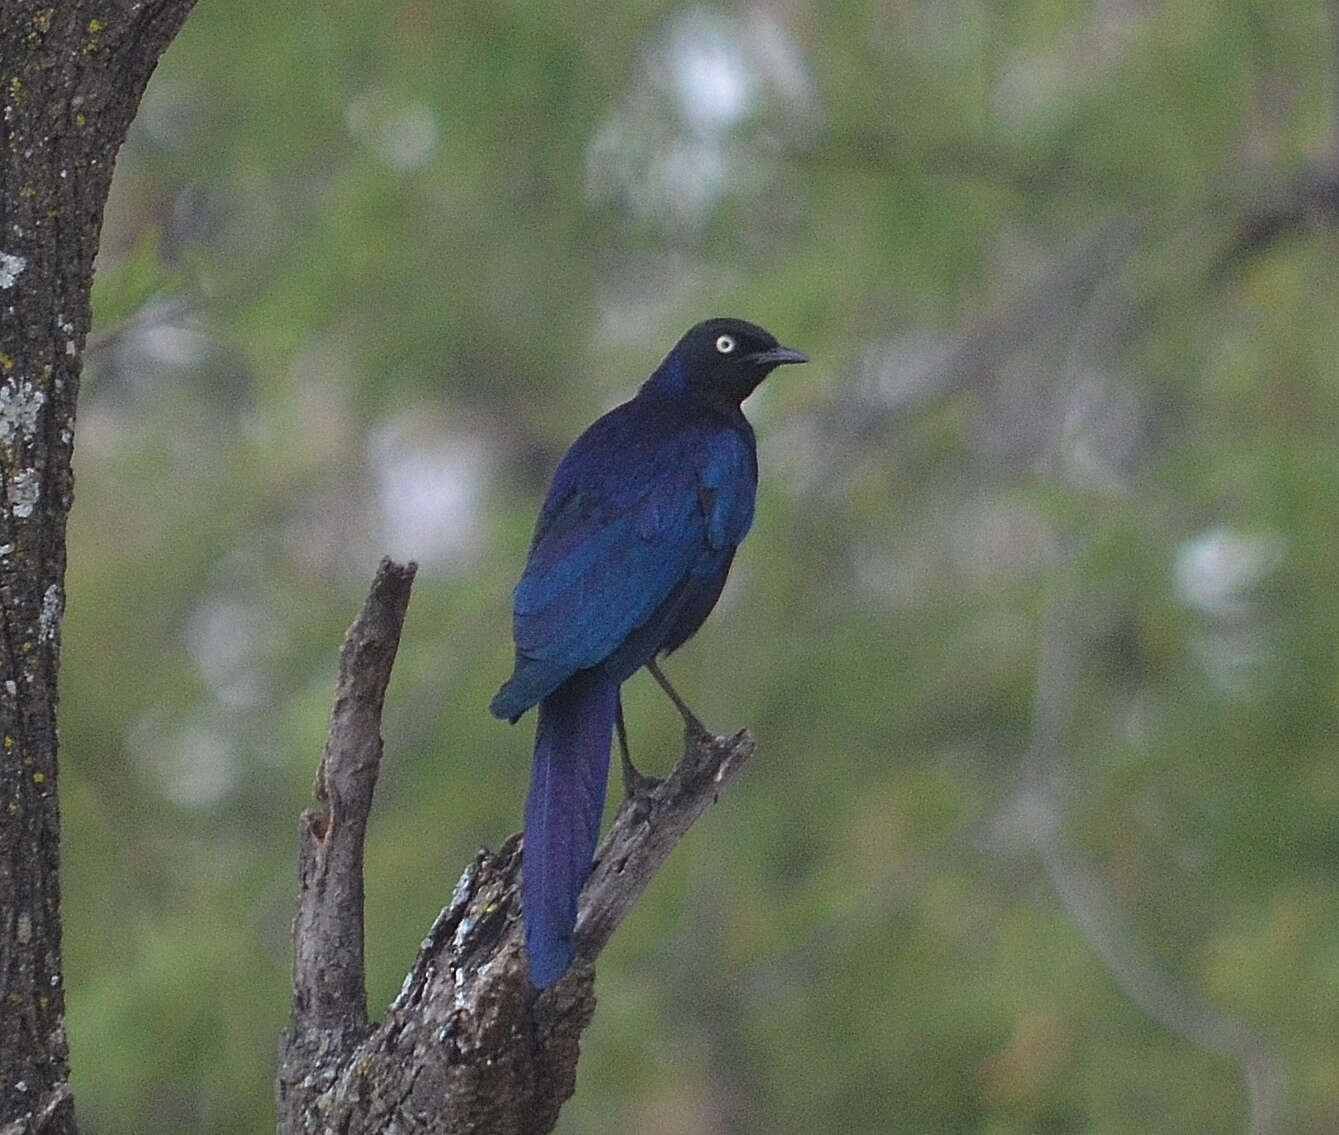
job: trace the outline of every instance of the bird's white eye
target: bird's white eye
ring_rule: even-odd
[[[734,338],[727,334],[723,334],[716,339],[715,345],[718,352],[722,354],[729,354],[735,350],[736,342]]]

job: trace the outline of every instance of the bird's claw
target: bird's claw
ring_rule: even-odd
[[[706,727],[685,705],[679,706],[683,722],[685,748],[689,750],[709,747],[719,739],[717,735]]]
[[[630,762],[625,762],[622,772],[625,799],[638,799],[647,797],[664,782],[661,779],[640,773]]]
[[[718,739],[716,734],[707,729],[703,724],[695,718],[685,719],[684,726],[684,740],[686,749],[690,750],[708,748]]]
[[[664,782],[660,779],[640,773],[629,761],[624,761],[622,773],[625,803],[630,807],[635,821],[641,823],[649,822],[652,806],[652,797],[655,790]]]

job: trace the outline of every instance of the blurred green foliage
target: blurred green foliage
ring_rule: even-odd
[[[423,562],[387,707],[387,753],[367,857],[371,1011],[379,1015],[469,856],[519,827],[531,735],[485,713],[509,662],[509,595],[549,471],[578,430],[636,386],[689,323],[715,313],[758,319],[815,361],[777,376],[751,402],[764,472],[757,522],[718,613],[669,668],[707,722],[758,733],[757,761],[680,848],[601,960],[597,1014],[560,1131],[1131,1133],[1339,1128],[1339,767],[1335,746],[1339,461],[1334,228],[1295,215],[1272,241],[1246,237],[1327,155],[1336,130],[1324,4],[848,3],[697,7],[661,4],[224,4],[203,0],[150,85],[109,202],[78,443],[63,670],[66,941],[75,1089],[89,1131],[267,1131],[276,1036],[286,1016],[296,826],[324,735],[337,645],[383,552]],[[634,749],[645,768],[667,768],[678,747],[674,710],[640,677],[626,691]]]

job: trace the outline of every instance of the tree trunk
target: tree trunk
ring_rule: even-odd
[[[0,725],[4,733],[0,757],[0,952],[0,1132],[73,1132],[76,1126],[69,1087],[61,957],[56,710],[67,518],[72,498],[71,458],[82,349],[89,328],[92,267],[114,162],[148,77],[192,6],[193,0],[66,2],[5,0],[0,5],[0,390]]]

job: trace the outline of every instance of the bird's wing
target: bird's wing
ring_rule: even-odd
[[[624,640],[604,664],[605,672],[620,681],[632,674],[657,653],[673,651],[694,634],[718,600],[737,547],[746,534],[752,520],[756,482],[756,461],[750,435],[735,430],[714,432],[695,447],[696,488],[702,524],[702,541],[684,573],[657,607]]]
[[[707,541],[707,521],[700,506],[692,437],[680,431],[641,446],[628,444],[628,437],[584,436],[564,460],[540,517],[526,569],[514,592],[514,629],[518,655],[572,672],[599,663],[648,617],[688,572]],[[632,432],[639,424],[634,420],[622,424]]]
[[[697,471],[699,502],[705,521],[705,535],[709,547],[716,552],[731,553],[742,541],[752,523],[757,475],[756,457],[750,434],[745,436],[731,431],[719,434],[697,449]],[[702,571],[714,570],[720,557],[703,557]]]

